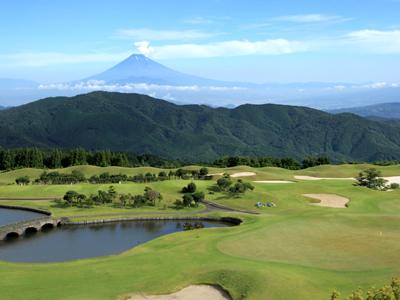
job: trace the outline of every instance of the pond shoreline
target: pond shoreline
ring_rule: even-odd
[[[221,217],[217,218],[211,217],[206,217],[184,216],[179,217],[177,216],[171,216],[149,217],[139,217],[134,217],[125,218],[105,219],[90,220],[76,221],[66,221],[61,225],[88,225],[95,224],[116,223],[120,222],[141,221],[199,221],[213,221],[220,222],[229,223],[233,225],[239,225],[244,221],[239,218],[231,217]]]

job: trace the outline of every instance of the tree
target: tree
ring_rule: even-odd
[[[227,175],[223,177],[218,179],[217,182],[217,186],[218,186],[220,190],[225,191],[232,185],[232,181],[230,179],[229,175]]]
[[[13,168],[15,164],[15,159],[12,151],[8,150],[0,150],[0,170],[9,170]]]
[[[359,173],[358,177],[356,177],[357,183],[360,186],[364,186],[372,189],[381,190],[385,189],[387,181],[385,179],[381,178],[381,172],[375,168],[371,168]]]
[[[196,203],[196,204],[203,201],[205,198],[205,194],[202,192],[197,192],[192,194],[193,199]]]
[[[199,174],[199,175],[203,177],[208,175],[209,172],[207,168],[206,167],[202,167],[201,169],[200,167]]]
[[[183,195],[182,199],[182,203],[184,207],[189,207],[193,204],[195,203],[192,195],[190,194],[187,194]]]
[[[61,168],[62,166],[62,153],[59,149],[54,149],[50,155],[49,162],[49,167],[52,168]]]
[[[150,205],[155,206],[156,199],[157,200],[162,201],[162,197],[160,193],[154,190],[149,187],[146,187],[145,190],[144,196],[147,201]]]
[[[79,195],[80,194],[75,191],[67,191],[63,198],[67,203],[69,205],[73,205],[74,201],[75,203],[77,199]]]
[[[30,183],[30,180],[28,176],[22,176],[17,178],[15,179],[17,180],[15,180],[18,185],[26,185]]]
[[[182,188],[182,193],[192,193],[196,192],[196,190],[197,188],[195,183],[192,182],[187,185],[187,186]]]

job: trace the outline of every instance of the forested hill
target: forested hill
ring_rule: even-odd
[[[139,153],[149,153],[168,158],[176,158],[194,161],[208,161],[224,155],[269,155],[277,157],[288,156],[296,158],[302,158],[308,155],[325,154],[336,160],[348,160],[367,161],[400,158],[400,126],[395,124],[374,122],[351,114],[332,115],[324,112],[308,108],[269,104],[261,105],[243,105],[234,109],[216,108],[194,105],[180,106],[161,100],[142,95],[104,92],[94,92],[70,98],[62,97],[48,98],[0,112],[0,146],[7,147],[35,146],[40,147],[61,147],[65,148],[82,147],[90,150],[99,149],[106,149]]]

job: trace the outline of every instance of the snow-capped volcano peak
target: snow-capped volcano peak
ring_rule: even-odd
[[[143,83],[169,85],[222,85],[219,82],[203,78],[182,73],[169,68],[149,58],[142,54],[133,54],[113,67],[99,74],[86,79],[87,80],[101,80],[110,83],[124,84],[131,83]]]

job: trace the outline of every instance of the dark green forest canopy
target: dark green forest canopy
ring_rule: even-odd
[[[141,154],[146,153],[169,159],[196,162],[212,161],[223,156],[258,156],[291,157],[299,160],[308,156],[326,155],[335,161],[366,161],[400,159],[400,124],[377,122],[349,114],[334,115],[309,108],[270,104],[260,105],[243,105],[234,109],[220,108],[212,108],[200,105],[177,105],[161,100],[142,95],[104,92],[94,92],[69,98],[65,97],[48,98],[0,112],[0,146],[5,148],[26,147],[51,148],[76,148],[81,147],[88,150],[109,149],[116,152],[121,151]]]

